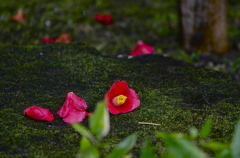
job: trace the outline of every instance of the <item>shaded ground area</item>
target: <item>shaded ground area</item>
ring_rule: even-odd
[[[176,0],[170,0],[166,1],[162,0],[137,0],[130,1],[124,0],[120,1],[98,0],[92,0],[84,1],[72,0],[60,1],[54,0],[50,1],[44,0],[40,1],[36,0],[28,1],[21,0],[17,1],[9,0],[1,3],[0,10],[0,46],[9,45],[42,45],[41,38],[46,36],[56,38],[64,31],[70,34],[74,42],[87,42],[99,50],[102,54],[116,57],[120,54],[124,55],[128,55],[136,44],[138,40],[142,40],[147,43],[155,47],[155,53],[175,58],[195,64],[196,66],[205,67],[225,72],[235,80],[239,82],[240,57],[239,53],[240,29],[240,3],[236,0],[228,0],[228,32],[231,45],[230,53],[223,57],[211,55],[201,55],[197,52],[189,56],[184,53],[179,45],[179,36],[177,6]],[[108,13],[113,16],[114,20],[113,24],[109,26],[102,25],[94,20],[95,13]],[[22,8],[28,20],[22,23],[17,23],[10,21],[11,17],[15,14],[19,8]]]
[[[130,59],[125,58],[119,59],[104,56],[93,48],[81,43],[74,44],[57,44],[42,46],[14,47],[5,47],[0,49],[1,58],[0,71],[1,80],[0,97],[1,102],[0,109],[0,125],[2,128],[0,134],[0,156],[15,157],[74,157],[78,150],[80,138],[81,136],[69,125],[63,122],[55,113],[62,105],[68,92],[72,91],[84,99],[85,99],[89,107],[88,111],[92,113],[98,101],[102,100],[105,94],[116,80],[126,80],[131,88],[135,90],[139,95],[141,102],[140,107],[129,113],[110,116],[111,126],[111,133],[106,137],[105,142],[109,144],[109,150],[124,138],[132,133],[137,132],[139,136],[137,145],[132,152],[133,156],[138,156],[144,138],[150,139],[155,151],[159,153],[163,148],[163,142],[155,136],[155,131],[170,132],[187,132],[189,128],[193,126],[200,128],[204,122],[209,117],[213,119],[213,132],[209,138],[218,141],[231,141],[234,126],[240,114],[240,102],[239,97],[240,85],[231,81],[226,75],[215,71],[204,69],[196,68],[189,64],[159,55],[149,55],[141,56]],[[54,113],[55,119],[53,122],[41,122],[32,120],[24,116],[23,109],[35,105],[49,109]],[[139,125],[138,122],[146,122],[159,123],[161,126]],[[88,122],[86,118],[82,123],[87,126]]]

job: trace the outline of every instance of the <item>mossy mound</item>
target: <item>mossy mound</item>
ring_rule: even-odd
[[[138,143],[132,152],[137,157],[144,138],[149,138],[154,146],[156,151],[159,151],[161,145],[163,145],[160,139],[155,136],[155,131],[171,132],[175,131],[182,132],[187,132],[190,126],[194,126],[200,128],[207,118],[213,118],[214,125],[212,134],[210,138],[221,141],[230,141],[235,123],[239,117],[240,109],[240,100],[239,95],[240,89],[240,85],[233,82],[223,74],[215,71],[193,67],[193,66],[179,61],[157,55],[148,55],[140,56],[130,59],[125,58],[117,59],[104,56],[94,49],[84,44],[78,43],[72,44],[58,44],[28,47],[5,47],[0,49],[1,58],[0,71],[1,80],[0,97],[1,102],[0,111],[1,140],[0,149],[0,157],[15,157],[74,157],[77,153],[81,136],[69,125],[63,122],[55,113],[63,104],[66,94],[71,91],[86,100],[89,107],[88,111],[93,112],[97,102],[103,99],[105,94],[116,80],[124,80],[128,82],[130,87],[138,92],[141,102],[141,106],[135,110],[129,113],[117,115],[110,115],[111,127],[110,133],[104,141],[110,143],[110,148],[118,143],[125,137],[135,132],[138,132]],[[31,120],[23,115],[23,109],[35,105],[49,109],[55,114],[55,120],[52,122],[43,122]],[[149,122],[161,124],[159,126],[145,125],[138,124],[138,122]],[[87,118],[82,124],[88,125]]]

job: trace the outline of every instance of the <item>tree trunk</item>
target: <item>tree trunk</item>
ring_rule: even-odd
[[[204,53],[212,53],[221,55],[227,53],[229,48],[229,45],[227,33],[227,24],[226,20],[227,4],[227,0],[179,0],[180,4],[180,16],[183,47],[188,52],[200,51]]]

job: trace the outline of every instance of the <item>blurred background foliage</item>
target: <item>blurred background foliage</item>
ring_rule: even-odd
[[[69,33],[74,42],[84,42],[88,43],[100,51],[104,55],[115,57],[119,55],[127,56],[136,44],[138,40],[142,40],[146,43],[155,47],[155,53],[171,57],[191,63],[197,66],[210,68],[228,73],[234,80],[239,81],[240,79],[240,2],[236,0],[228,0],[228,33],[231,46],[230,52],[223,56],[207,55],[200,52],[195,52],[191,54],[186,54],[182,49],[180,45],[178,7],[177,0],[131,0],[133,1],[123,0],[119,1],[113,0],[64,0],[60,1],[54,0],[50,1],[44,0],[39,1],[37,0],[26,1],[22,0],[17,1],[11,0],[6,1],[2,1],[0,7],[0,46],[13,45],[42,45],[41,38],[46,37],[56,38],[63,32]],[[114,18],[114,23],[109,26],[105,26],[95,21],[94,16],[96,13],[105,14],[109,14]],[[11,17],[17,13],[19,8],[23,9],[24,13],[27,18],[26,22],[18,23],[11,21]]]

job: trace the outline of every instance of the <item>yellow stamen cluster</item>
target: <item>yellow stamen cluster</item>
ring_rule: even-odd
[[[113,100],[112,100],[114,105],[116,106],[120,106],[120,105],[124,104],[127,98],[127,97],[123,95],[119,95],[119,96],[113,98]]]

